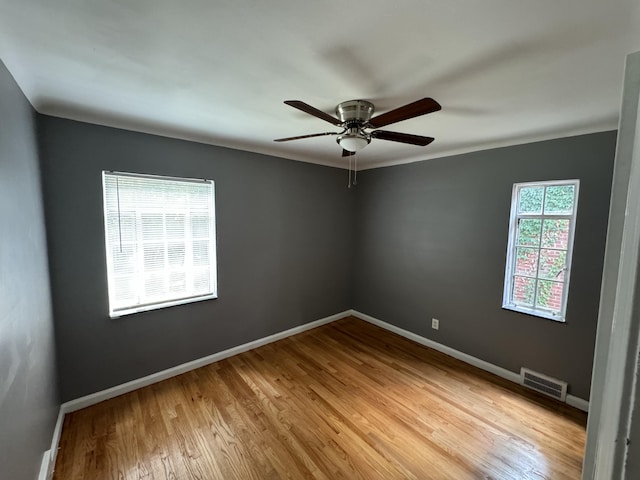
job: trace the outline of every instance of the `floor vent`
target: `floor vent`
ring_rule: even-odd
[[[544,394],[560,400],[564,402],[566,399],[567,387],[567,383],[556,379],[533,371],[525,368],[521,368],[521,377],[520,382],[521,384]]]

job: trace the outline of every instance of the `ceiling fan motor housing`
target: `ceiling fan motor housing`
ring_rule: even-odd
[[[360,124],[361,128],[370,120],[374,112],[374,105],[368,101],[362,100],[351,100],[349,101],[343,102],[337,105],[336,110],[336,114],[341,121],[346,124],[345,126],[349,127],[353,124]]]

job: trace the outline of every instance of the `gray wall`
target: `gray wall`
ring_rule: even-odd
[[[39,170],[34,111],[4,65],[0,63],[0,477],[14,480],[32,480],[36,478],[42,455],[50,447],[59,404],[56,383],[54,339]]]
[[[594,347],[616,133],[601,133],[484,151],[405,165],[366,171],[360,175],[356,203],[356,248],[354,256],[354,309],[515,372],[524,366],[569,382],[571,394],[588,400]],[[501,309],[512,185],[519,182],[574,178],[581,180],[572,272],[566,324]],[[440,331],[430,329],[431,317],[440,319]]]
[[[67,401],[351,308],[351,268],[353,191],[346,188],[346,171],[217,147],[49,117],[40,116],[40,126],[46,211],[62,398]],[[102,200],[101,173],[102,169],[213,179],[216,183],[216,199],[219,299],[110,319],[108,315]]]

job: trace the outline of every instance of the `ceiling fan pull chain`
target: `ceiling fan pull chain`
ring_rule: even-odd
[[[354,175],[353,184],[354,186],[357,185],[357,155],[354,154]]]
[[[351,163],[352,159],[350,154],[349,158],[348,179],[348,188],[351,188]]]

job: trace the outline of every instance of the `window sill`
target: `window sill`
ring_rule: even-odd
[[[503,309],[538,317],[562,323],[566,322],[565,316],[553,315],[552,313],[528,308],[515,305],[505,304],[507,305],[502,305]]]
[[[217,293],[213,293],[205,296],[192,297],[159,303],[145,305],[114,311],[109,313],[110,318],[114,319],[120,317],[134,314],[144,312],[166,308],[174,306],[209,300],[217,298]]]

